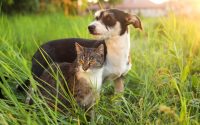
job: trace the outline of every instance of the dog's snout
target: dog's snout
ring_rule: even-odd
[[[92,32],[95,30],[96,26],[94,25],[89,25],[88,28],[89,31]]]

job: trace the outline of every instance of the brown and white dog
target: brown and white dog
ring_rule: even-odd
[[[138,28],[142,29],[141,23],[140,19],[136,16],[135,15],[131,15],[122,11],[115,9],[110,9],[108,10],[101,10],[96,12],[95,14],[95,18],[96,20],[91,23],[88,28],[91,34],[92,34],[98,37],[97,38],[105,40],[105,42],[107,49],[107,53],[105,62],[104,66],[103,77],[104,80],[107,79],[115,80],[115,93],[122,92],[124,88],[122,76],[124,76],[131,68],[130,55],[130,35],[128,31],[128,25],[131,24],[136,28]]]
[[[42,45],[34,55],[32,59],[32,70],[33,76],[35,80],[43,73],[44,69],[48,67],[48,64],[46,60],[54,62],[72,62],[76,59],[75,42],[76,42],[83,46],[88,47],[96,47],[103,43],[105,48],[104,55],[105,55],[104,60],[105,60],[103,72],[103,80],[108,79],[114,80],[115,86],[115,93],[123,92],[124,86],[122,77],[129,71],[131,67],[130,58],[130,37],[128,29],[128,25],[132,25],[136,28],[142,29],[141,22],[137,16],[129,14],[120,10],[114,9],[108,9],[104,10],[100,10],[95,13],[95,19],[88,27],[89,32],[98,38],[98,40],[93,40],[73,38],[56,40],[48,42]]]

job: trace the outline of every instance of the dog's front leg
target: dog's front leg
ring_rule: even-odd
[[[118,94],[123,92],[124,90],[124,79],[122,75],[121,77],[120,77],[115,80],[114,79],[114,84],[115,94]]]

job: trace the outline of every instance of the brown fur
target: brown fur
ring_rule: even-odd
[[[115,80],[114,81],[114,87],[116,95],[118,93],[120,93],[124,91],[124,84],[123,77],[120,77]]]
[[[55,100],[55,96],[60,102],[60,105],[58,102],[58,108],[63,109],[63,107],[65,106],[68,107],[72,107],[72,106],[68,100],[70,98],[66,96],[69,95],[73,96],[78,105],[85,108],[89,108],[94,101],[95,99],[94,100],[95,97],[92,88],[85,79],[77,79],[76,72],[73,64],[69,63],[60,63],[51,66],[53,71],[54,72],[49,72],[50,70],[51,69],[46,70],[41,76],[40,79],[42,80],[40,84],[39,90],[41,93],[42,97],[44,97],[48,104],[55,104],[56,98]],[[60,85],[57,85],[55,78],[51,75],[55,72],[59,79],[60,83]],[[89,95],[89,100],[88,98],[87,103],[84,103],[84,98]],[[58,72],[61,71],[62,73],[62,75]],[[49,92],[52,94],[51,96],[49,93]],[[63,103],[64,106],[61,105]],[[58,87],[58,92],[57,90]],[[56,96],[57,94],[57,98]]]

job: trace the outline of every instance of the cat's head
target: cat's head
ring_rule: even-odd
[[[84,47],[77,43],[75,43],[77,55],[77,63],[80,69],[81,70],[87,72],[93,69],[97,69],[102,67],[104,63],[104,46],[105,45],[101,44],[96,48],[90,48]]]

